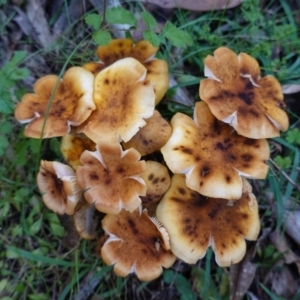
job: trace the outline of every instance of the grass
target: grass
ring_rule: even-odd
[[[40,157],[50,160],[62,160],[59,151],[59,138],[42,141],[24,138],[22,127],[14,120],[13,108],[25,92],[29,92],[40,71],[30,65],[31,60],[42,59],[48,73],[63,74],[65,68],[93,60],[95,56],[93,37],[95,30],[85,24],[84,15],[75,20],[70,18],[64,32],[49,50],[36,45],[31,38],[22,36],[10,60],[1,59],[0,108],[0,151],[1,157],[0,174],[0,296],[2,300],[19,299],[41,300],[49,299],[229,299],[229,284],[231,279],[229,269],[216,267],[212,251],[208,251],[206,258],[191,266],[178,262],[155,281],[142,283],[133,275],[123,279],[114,275],[110,267],[105,266],[97,254],[97,242],[78,239],[70,218],[59,217],[44,207],[35,180]],[[192,115],[191,107],[169,101],[178,89],[185,88],[192,99],[199,101],[198,89],[200,81],[203,77],[203,59],[220,46],[226,46],[237,52],[243,51],[255,57],[261,65],[262,75],[270,74],[276,76],[281,84],[300,84],[300,8],[296,1],[268,1],[246,0],[242,5],[233,9],[196,14],[176,9],[170,21],[178,28],[171,35],[165,34],[158,25],[155,29],[161,49],[159,55],[169,63],[170,73],[179,82],[167,92],[166,100],[158,108],[167,119],[179,111]],[[285,202],[290,201],[296,206],[299,202],[299,172],[300,168],[299,151],[300,141],[297,137],[300,121],[299,105],[293,100],[287,104],[290,111],[290,130],[279,138],[270,140],[273,162],[267,180],[256,185],[264,228],[283,230]],[[275,248],[269,257],[270,241],[259,245],[259,253],[254,256],[261,275],[265,273],[281,255]],[[249,288],[263,299],[282,299],[281,295],[276,295],[264,281],[263,275],[255,279],[258,284]],[[14,14],[9,13],[9,3],[1,2],[3,10],[8,14],[7,21],[0,25],[1,38],[10,34]],[[144,9],[140,4],[130,3],[125,7],[140,14]],[[175,47],[178,42],[177,34],[181,37],[181,31],[189,35],[183,46]],[[51,28],[59,16],[54,13],[48,21]],[[63,10],[68,11],[68,4],[66,0]],[[246,294],[243,299],[250,299]],[[294,246],[299,256],[299,250]]]

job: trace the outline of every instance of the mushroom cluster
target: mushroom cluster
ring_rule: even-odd
[[[195,104],[193,119],[182,113],[176,113],[170,121],[165,119],[155,107],[162,99],[168,88],[168,66],[165,61],[154,57],[158,49],[145,40],[136,43],[128,39],[117,39],[97,49],[98,62],[91,62],[68,69],[62,79],[55,75],[48,75],[38,80],[33,87],[34,93],[25,94],[15,110],[15,118],[22,123],[28,123],[25,129],[25,136],[36,138],[62,137],[60,149],[66,164],[41,160],[37,181],[45,205],[56,213],[72,215],[78,235],[85,239],[96,239],[105,240],[99,253],[106,264],[113,265],[115,273],[122,277],[134,272],[140,280],[152,280],[161,275],[163,268],[171,268],[176,258],[192,264],[204,257],[209,245],[213,249],[217,264],[224,266],[239,262],[247,250],[245,240],[256,240],[260,229],[258,205],[250,184],[246,179],[264,179],[268,171],[267,161],[270,154],[267,139],[278,135],[280,130],[286,130],[288,126],[288,117],[282,109],[284,105],[279,83],[272,75],[261,78],[258,64],[255,59],[244,53],[237,55],[228,48],[222,47],[216,50],[213,56],[205,58],[205,74],[208,78],[200,82],[199,96],[203,100]],[[95,223],[95,214],[98,210],[103,215],[101,224]],[[99,236],[99,227],[105,232],[105,238]]]

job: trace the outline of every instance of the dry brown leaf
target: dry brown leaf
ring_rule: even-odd
[[[297,291],[297,282],[295,277],[289,268],[286,267],[271,271],[270,277],[271,279],[271,289],[276,295],[281,296],[285,299],[293,299],[294,296]]]
[[[50,46],[53,42],[54,40],[50,32],[50,31],[44,12],[41,1],[39,0],[29,0],[26,9],[27,15],[32,26],[33,26],[35,33],[36,31],[38,41],[42,46],[46,48]]]
[[[243,1],[241,0],[163,0],[165,1],[157,0],[141,0],[141,2],[154,4],[164,8],[170,9],[173,8],[181,8],[189,10],[198,11],[223,10],[222,9],[230,8],[234,7],[238,5]]]
[[[72,0],[67,9],[63,10],[60,16],[55,23],[53,27],[53,34],[56,38],[57,37],[68,27],[69,23],[69,22],[73,22],[79,19],[86,11],[90,6],[89,2],[88,1],[84,1]]]
[[[286,263],[289,264],[296,262],[300,262],[300,258],[290,249],[290,246],[286,237],[282,232],[277,231],[273,231],[269,236],[269,237],[271,241],[279,252],[283,253],[283,257],[284,257]]]
[[[255,250],[255,245],[251,246],[253,247],[248,248],[245,256],[241,262],[237,264],[231,265],[230,270],[230,300],[240,300],[244,296],[252,282],[255,276],[256,272],[256,265],[250,262],[254,254]]]
[[[300,233],[299,235],[300,229],[300,212],[299,210],[297,211],[286,211],[284,217],[284,221],[287,234],[291,237],[292,237],[295,242],[300,246]]]

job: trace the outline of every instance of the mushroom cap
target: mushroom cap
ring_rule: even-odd
[[[24,132],[25,136],[36,138],[40,138],[43,131],[43,138],[48,138],[56,136],[62,136],[66,134],[70,131],[70,125],[77,126],[84,122],[95,108],[93,100],[93,88],[94,78],[93,74],[81,67],[71,67],[65,74],[61,81],[57,75],[48,75],[37,80],[34,86],[34,93],[28,93],[23,96],[22,101],[18,103],[15,109],[15,117],[21,123],[29,123],[26,127]],[[50,108],[47,116],[48,105]]]
[[[239,134],[251,138],[269,138],[279,136],[279,130],[287,130],[289,122],[287,114],[280,107],[284,106],[283,97],[280,84],[273,76],[266,76],[260,79],[260,71],[259,66],[256,60],[245,53],[240,53],[238,57],[234,52],[225,47],[220,47],[214,52],[214,56],[207,56],[204,61],[205,67],[205,74],[208,78],[201,81],[199,90],[200,98],[208,104],[211,111],[218,119],[230,124]]]
[[[169,76],[168,65],[166,61],[159,59],[153,59],[149,61],[148,61],[143,64],[146,68],[147,69],[147,73],[146,80],[150,80],[154,85],[155,101],[155,105],[157,105],[162,99],[167,91],[169,87]]]
[[[80,136],[78,135],[67,134],[62,137],[60,148],[64,158],[68,164],[72,166],[73,170],[74,168],[75,170],[80,163],[80,157],[84,150],[88,150],[90,151],[95,149],[96,144],[85,136],[83,135]]]
[[[97,224],[95,221],[94,214],[95,210],[95,206],[92,204],[87,203],[83,198],[77,205],[74,212],[73,217],[74,225],[77,232],[81,238],[86,239],[95,239],[97,236],[96,228]]]
[[[96,209],[104,213],[113,214],[118,214],[124,208],[130,211],[134,210],[141,204],[141,200],[139,196],[145,196],[147,187],[140,176],[145,170],[145,161],[139,161],[140,155],[136,150],[132,149],[123,151],[119,143],[114,143],[98,142],[95,152],[84,151],[80,159],[82,166],[78,166],[76,170],[77,179],[81,187],[85,190],[84,196],[88,203],[95,203]]]
[[[72,215],[76,206],[78,202],[81,198],[82,194],[81,190],[77,182],[74,170],[69,166],[63,164],[59,162],[54,162],[50,161],[42,160],[40,164],[40,168],[37,177],[37,184],[39,189],[43,195],[42,197],[43,201],[47,207],[56,213],[61,214],[65,214]]]
[[[134,58],[143,64],[147,70],[146,80],[150,80],[154,84],[155,100],[155,104],[158,104],[161,100],[169,87],[168,64],[163,60],[154,58],[154,56],[158,50],[158,48],[151,45],[148,41],[142,40],[135,44],[131,39],[116,39],[111,41],[108,45],[98,47],[97,54],[101,61],[99,63],[95,62],[91,62],[84,65],[83,67],[96,75],[106,67],[121,59],[128,57]]]
[[[138,208],[131,213],[123,210],[117,215],[106,215],[102,222],[102,227],[110,237],[105,243],[101,250],[101,256],[104,262],[109,265],[114,264],[114,272],[118,275],[124,277],[131,273],[135,272],[138,278],[143,281],[150,281],[160,276],[163,270],[162,267],[168,268],[172,266],[176,259],[174,255],[168,250],[168,235],[164,229],[157,225],[157,221],[153,221],[148,215],[145,209],[141,214]]]
[[[170,137],[172,132],[172,129],[170,125],[161,115],[156,109],[152,116],[146,120],[146,125],[139,130],[129,141],[123,144],[125,149],[134,148],[143,156],[158,151],[163,147]]]
[[[145,183],[147,187],[147,191],[146,196],[142,197],[141,198],[143,204],[147,204],[154,203],[160,201],[162,197],[169,187],[171,182],[168,169],[163,165],[155,161],[146,161],[146,170],[141,176]]]
[[[196,263],[199,259],[203,258],[209,246],[211,246],[215,254],[216,261],[218,265],[223,267],[228,266],[233,263],[237,263],[245,256],[246,246],[245,239],[250,240],[256,240],[260,229],[260,225],[257,202],[255,197],[251,192],[252,189],[249,183],[243,178],[243,191],[242,196],[238,201],[230,202],[224,199],[206,197],[188,188],[185,183],[185,177],[181,174],[175,174],[172,179],[171,186],[158,205],[156,213],[159,221],[166,229],[170,237],[170,243],[172,252],[180,259],[188,263]]]
[[[119,142],[122,140],[127,141],[131,139],[133,135],[137,133],[140,127],[143,127],[146,123],[144,119],[153,116],[155,97],[152,84],[149,80],[145,82],[146,71],[145,67],[135,59],[131,58],[126,58],[116,62],[102,71],[95,77],[94,90],[94,100],[97,109],[94,111],[80,129],[84,133],[92,140],[96,143],[99,140],[111,142]]]
[[[184,173],[186,176],[186,183],[188,187],[208,197],[222,198],[234,200],[240,198],[242,193],[242,183],[241,176],[252,178],[263,178],[267,175],[268,167],[265,162],[269,157],[269,148],[268,143],[265,139],[256,140],[247,138],[239,135],[227,124],[217,120],[210,111],[206,103],[202,102],[196,103],[194,114],[194,121],[190,118],[182,113],[178,113],[172,118],[171,123],[173,130],[171,137],[161,151],[168,166],[173,173]]]
[[[111,40],[109,44],[104,46],[99,46],[97,49],[97,55],[101,61],[106,65],[110,65],[118,60],[128,57],[132,57],[143,63],[147,61],[152,59],[158,50],[158,48],[153,46],[152,44],[147,41],[143,40],[135,44],[132,40],[128,39],[115,39]]]

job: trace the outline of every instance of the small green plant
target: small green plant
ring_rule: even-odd
[[[137,26],[137,20],[132,12],[121,7],[112,7],[114,8],[107,9],[105,13],[105,17],[94,13],[88,14],[85,18],[86,23],[93,28],[94,31],[92,36],[94,41],[97,45],[105,45],[112,39],[112,35],[106,24],[125,24],[131,27]],[[167,22],[161,32],[155,19],[149,12],[142,11],[141,16],[147,27],[143,34],[145,40],[149,41],[153,46],[158,47],[162,43],[168,42],[170,44],[177,47],[183,47],[193,45],[193,40],[190,34],[185,30],[180,29],[170,22]]]

